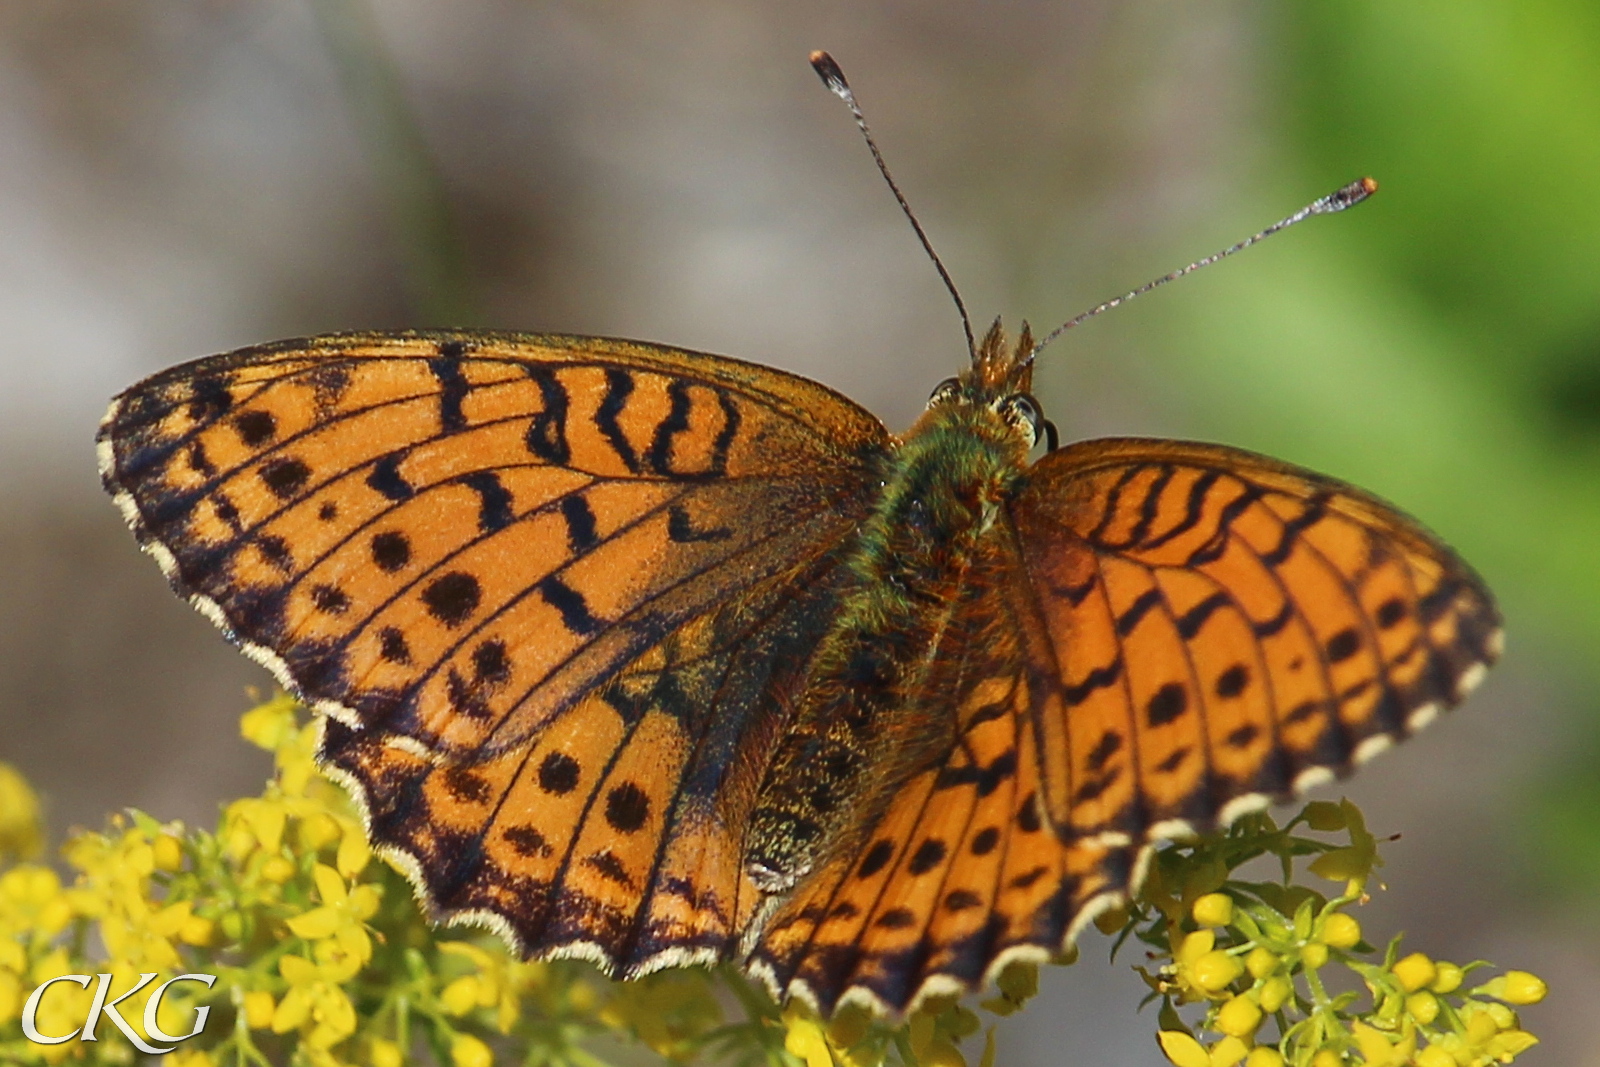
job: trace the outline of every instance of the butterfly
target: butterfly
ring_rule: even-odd
[[[801,997],[826,1014],[847,1000],[897,1014],[927,995],[977,988],[1013,960],[1042,960],[1062,949],[1095,914],[1129,897],[1154,844],[1219,826],[1342,775],[1464,698],[1501,651],[1500,619],[1485,584],[1448,546],[1390,505],[1346,483],[1237,448],[1161,439],[1096,439],[1060,446],[1031,391],[1035,345],[1027,330],[1012,344],[997,322],[903,436],[830,388],[777,369],[659,345],[586,337],[457,331],[334,334],[253,347],[173,367],[115,399],[97,437],[103,483],[176,590],[321,717],[320,764],[360,806],[374,847],[406,874],[435,919],[488,925],[528,958],[581,957],[625,978],[676,965],[736,960],[777,997]]]

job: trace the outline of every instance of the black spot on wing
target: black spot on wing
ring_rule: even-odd
[[[1278,544],[1261,555],[1261,561],[1272,567],[1277,567],[1288,559],[1301,533],[1320,522],[1326,515],[1328,502],[1331,498],[1331,493],[1323,491],[1308,499],[1302,513],[1284,522],[1283,530]]]
[[[1068,706],[1075,706],[1083,703],[1096,690],[1107,687],[1117,682],[1121,675],[1123,667],[1123,661],[1120,654],[1116,659],[1102,667],[1091,670],[1082,681],[1076,684],[1064,686],[1061,691],[1062,698]]]
[[[535,827],[531,825],[509,826],[503,833],[504,839],[521,855],[527,857],[545,857],[552,854],[553,850],[544,835]]]
[[[1104,768],[1108,760],[1120,750],[1123,742],[1120,734],[1113,731],[1105,731],[1088,756],[1087,765],[1090,772],[1097,774]]]
[[[440,385],[439,402],[441,430],[446,434],[457,432],[466,427],[466,420],[462,405],[470,387],[463,373],[462,357],[466,349],[465,344],[457,339],[442,343],[439,347],[439,355],[426,361],[430,370]]]
[[[194,422],[204,422],[226,413],[233,406],[233,398],[229,388],[230,383],[227,374],[206,373],[195,376],[190,383],[190,396],[188,406],[188,415]]]
[[[536,588],[543,599],[560,613],[563,624],[570,632],[580,636],[589,636],[599,631],[604,624],[592,614],[585,599],[580,592],[568,585],[556,575],[550,574],[537,583]]]
[[[386,573],[394,573],[407,565],[411,558],[411,549],[409,540],[402,532],[392,530],[380,532],[374,535],[370,543],[372,560],[378,568]]]
[[[575,759],[563,752],[552,751],[542,760],[538,773],[538,781],[540,788],[546,792],[558,795],[563,795],[572,791],[578,784],[581,772],[580,766]]]
[[[261,466],[259,476],[264,485],[280,500],[287,500],[298,494],[309,478],[311,473],[310,468],[302,461],[296,458],[286,456],[272,459]]]
[[[944,841],[934,838],[927,838],[914,851],[907,865],[908,872],[916,877],[935,869],[942,863],[947,853],[947,849]]]
[[[1269,619],[1258,622],[1252,620],[1252,630],[1257,637],[1270,637],[1280,633],[1294,616],[1294,606],[1292,601],[1286,600],[1278,612]]]
[[[415,489],[404,479],[399,470],[399,465],[405,457],[405,450],[396,450],[379,459],[375,464],[366,481],[368,486],[391,501],[405,501],[414,495]]]
[[[1177,626],[1180,636],[1185,640],[1191,639],[1197,635],[1209,619],[1218,609],[1228,606],[1232,599],[1225,593],[1220,591],[1210,595],[1177,618]]]
[[[236,415],[232,421],[234,428],[243,444],[250,448],[256,448],[270,441],[276,434],[276,420],[270,411],[262,410],[247,410]]]
[[[1171,723],[1182,716],[1187,709],[1188,703],[1187,689],[1182,683],[1170,682],[1159,688],[1146,704],[1146,715],[1149,726],[1155,728]]]
[[[1398,597],[1392,597],[1379,606],[1375,616],[1376,621],[1381,629],[1390,629],[1399,624],[1408,614],[1408,609],[1405,603]]]
[[[676,473],[671,466],[673,439],[679,434],[689,429],[689,416],[692,406],[692,400],[687,383],[681,380],[673,380],[668,386],[669,411],[656,428],[646,455],[646,461],[652,471],[660,475],[670,477]]]
[[[634,833],[644,826],[649,816],[650,802],[648,795],[634,782],[625,782],[609,790],[606,801],[605,816],[608,823],[613,829],[623,833]]]
[[[403,632],[396,627],[388,626],[379,630],[380,656],[387,661],[404,665],[412,663],[411,654]]]
[[[726,527],[714,527],[696,528],[687,508],[680,504],[674,504],[668,508],[668,538],[676,543],[712,542],[726,540],[732,536],[732,530]]]
[[[341,589],[329,584],[317,584],[311,587],[310,593],[314,606],[322,612],[341,616],[350,607],[350,598]]]
[[[524,364],[526,372],[539,388],[543,404],[541,411],[532,416],[524,438],[526,446],[533,455],[550,465],[565,465],[570,459],[570,446],[565,432],[569,405],[568,394],[556,374],[549,367],[535,363]]]
[[[1235,663],[1223,671],[1218,677],[1215,683],[1214,690],[1217,696],[1224,699],[1230,699],[1239,696],[1249,684],[1250,674],[1249,670],[1244,663]]]
[[[479,528],[484,534],[502,529],[513,521],[513,495],[503,486],[498,475],[492,471],[478,471],[462,476],[461,481],[479,496]]]
[[[496,638],[481,643],[473,649],[472,658],[475,678],[482,684],[493,686],[502,684],[508,680],[511,674],[511,664],[505,642]]]
[[[595,516],[583,494],[573,493],[562,497],[559,507],[567,529],[569,547],[574,555],[589,551],[599,544]]]
[[[741,416],[737,405],[725,390],[717,389],[715,391],[724,422],[713,442],[708,475],[714,477],[723,477],[726,473],[727,463],[732,444],[736,438],[740,426]]]
[[[460,626],[477,608],[481,599],[481,586],[475,577],[463,571],[453,571],[434,579],[423,591],[422,599],[429,614],[448,627]]]
[[[622,429],[618,420],[634,388],[634,376],[627,370],[614,368],[605,370],[606,391],[598,408],[595,423],[626,468],[632,473],[638,474],[641,469],[638,457]]]
[[[1183,518],[1171,528],[1156,536],[1144,541],[1140,547],[1147,550],[1159,547],[1181,536],[1198,525],[1202,515],[1205,502],[1211,491],[1221,477],[1221,472],[1216,470],[1207,470],[1191,485]]]
[[[1353,657],[1361,647],[1361,640],[1355,628],[1345,628],[1337,633],[1326,642],[1325,649],[1329,663],[1338,663]]]
[[[1159,589],[1152,588],[1139,595],[1130,606],[1117,617],[1116,626],[1118,634],[1125,637],[1131,634],[1145,615],[1162,601],[1162,595]]]
[[[860,878],[869,878],[881,871],[892,859],[895,851],[893,843],[887,839],[881,839],[872,845],[863,858],[857,873]]]

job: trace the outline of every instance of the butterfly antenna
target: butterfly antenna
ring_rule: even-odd
[[[1199,260],[1099,305],[1069,320],[1043,338],[1024,360],[1023,365],[1031,365],[1038,353],[1064,332],[1091,318],[1127,302],[1150,291],[1243,250],[1314,215],[1337,213],[1359,204],[1377,191],[1378,183],[1370,177],[1363,177],[1321,198],[1250,237],[1214,254]]]
[[[937,270],[959,311],[970,356],[976,358],[975,338],[968,313],[952,279],[890,172],[869,128],[862,111],[839,65],[827,52],[818,50],[810,54],[809,61],[827,88],[841,99],[850,110],[880,171]]]

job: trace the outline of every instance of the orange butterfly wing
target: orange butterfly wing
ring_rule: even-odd
[[[131,389],[114,403],[100,434],[103,477],[135,531],[179,591],[327,719],[320,756],[364,806],[373,840],[404,868],[438,914],[489,922],[529,953],[583,955],[628,971],[722,954],[755,902],[739,864],[740,833],[758,762],[782,709],[774,704],[830,616],[834,549],[867,507],[867,464],[889,444],[880,422],[837,394],[802,378],[735,361],[624,341],[479,333],[339,335],[256,347],[171,369]]]
[[[1034,466],[1010,510],[1047,643],[1034,651],[1034,676],[1056,680],[1034,702],[1047,816],[1066,840],[1098,834],[1133,841],[1214,825],[1337,776],[1424,725],[1471,690],[1501,649],[1500,619],[1485,584],[1447,546],[1391,506],[1345,483],[1248,452],[1215,445],[1136,439],[1086,441],[1048,456]]]
[[[1027,647],[1035,625],[1034,610],[1016,595],[1026,582],[1015,540],[1006,534],[988,539],[961,588],[960,602],[918,700],[952,718],[954,743],[941,761],[921,769],[897,790],[885,813],[852,848],[839,851],[776,910],[753,947],[749,969],[778,996],[800,996],[827,1014],[843,1002],[858,1001],[884,1012],[900,1012],[924,996],[965,991],[986,982],[1012,958],[1042,960],[1061,947],[1091,915],[1090,901],[1108,901],[1128,887],[1133,852],[1124,845],[1058,839],[1044,815]]]
[[[1061,949],[1094,914],[1130,893],[1147,843],[1223,823],[1347,771],[1463,698],[1500,651],[1499,618],[1484,584],[1451,550],[1392,507],[1346,484],[1245,451],[1204,444],[1134,439],[1085,441],[1047,456],[1030,469],[1006,508],[1010,521],[966,588],[965,631],[953,635],[945,655],[965,667],[930,684],[946,686],[959,739],[942,764],[915,776],[860,845],[818,872],[778,909],[753,948],[752,971],[778,993],[800,995],[827,1011],[850,999],[897,1011],[927,995],[971,989],[1014,958],[1041,960]]]

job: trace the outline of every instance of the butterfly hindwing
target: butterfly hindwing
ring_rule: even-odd
[[[1349,485],[1241,450],[1171,441],[1121,439],[1084,442],[1051,454],[1035,465],[1009,508],[1048,645],[1032,664],[1044,694],[1037,716],[1048,819],[1065,838],[1099,834],[1142,838],[1207,827],[1341,774],[1459,701],[1499,653],[1499,617],[1481,580],[1447,547],[1397,510]]]
[[[941,668],[929,672],[916,699],[933,716],[949,717],[954,744],[934,762],[895,786],[886,810],[783,903],[766,926],[751,958],[750,968],[775,994],[803,996],[826,1014],[842,1001],[856,1000],[895,1014],[930,994],[965,991],[990,980],[1011,959],[1044,960],[1059,950],[1093,911],[1092,901],[1113,899],[1128,888],[1132,850],[1096,841],[1064,841],[1050,832],[1040,804],[1041,784],[1024,651],[1031,625],[1009,592],[1019,579],[1020,563],[1010,542],[994,538],[968,573],[956,610],[937,650]]]

